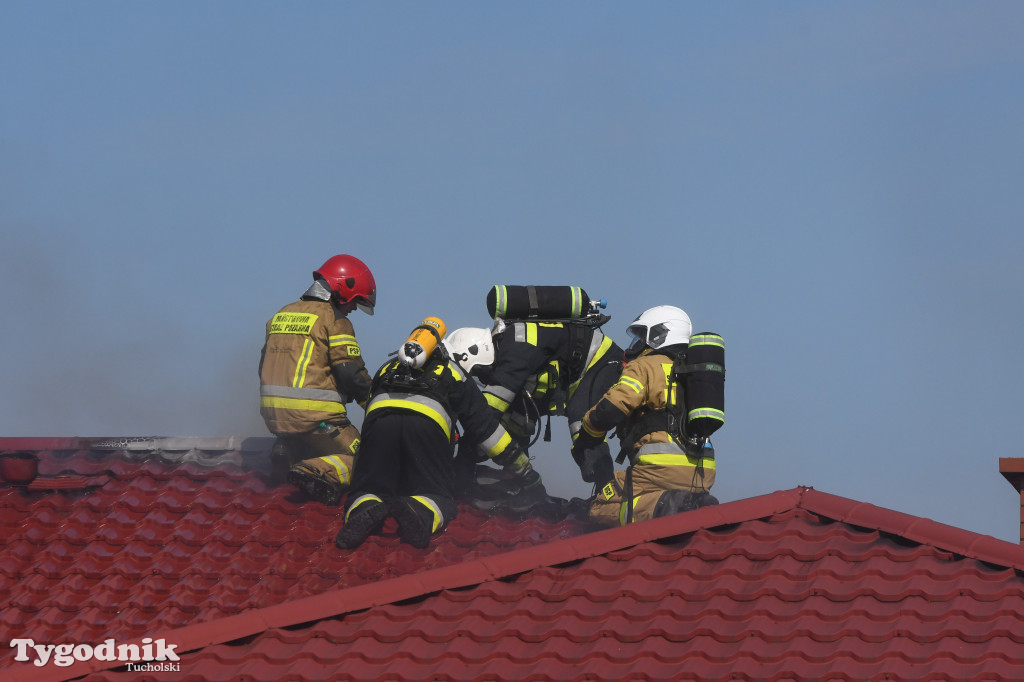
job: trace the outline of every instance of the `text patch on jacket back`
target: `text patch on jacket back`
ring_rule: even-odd
[[[306,313],[278,313],[273,317],[269,330],[271,334],[285,333],[296,334],[309,334],[318,317],[317,315]]]

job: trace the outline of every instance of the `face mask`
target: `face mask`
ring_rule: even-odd
[[[642,327],[636,328],[630,327],[627,331],[633,340],[625,352],[626,358],[631,359],[636,357],[646,348],[646,328]]]
[[[489,385],[493,374],[493,366],[489,365],[477,365],[471,370],[470,374],[474,377],[478,379],[485,385]]]

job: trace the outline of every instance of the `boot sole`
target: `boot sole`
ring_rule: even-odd
[[[391,514],[398,522],[400,540],[422,550],[428,546],[432,534],[431,529],[426,526],[418,514],[400,498],[391,501]]]
[[[388,508],[383,504],[377,503],[369,509],[350,518],[349,522],[345,524],[336,537],[335,544],[342,549],[352,549],[361,545],[370,534],[379,530],[388,515]]]
[[[288,472],[287,477],[288,482],[301,490],[312,499],[328,506],[337,506],[344,493],[315,474],[305,472],[300,470],[293,469]]]

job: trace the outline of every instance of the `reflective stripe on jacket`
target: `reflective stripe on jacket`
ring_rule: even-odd
[[[682,386],[671,380],[673,361],[671,356],[648,349],[635,359],[625,365],[619,379],[584,417],[582,428],[590,435],[600,437],[617,426],[620,433],[629,432],[631,424],[648,411],[657,411],[683,403],[684,397]],[[688,456],[672,435],[666,431],[662,430],[641,435],[633,445],[634,450],[632,455],[644,464],[701,466],[714,469],[714,459]]]
[[[550,404],[550,400],[556,397],[559,385],[567,389],[566,398],[572,397],[584,375],[602,359],[614,345],[611,339],[598,329],[586,328],[574,330],[579,334],[590,335],[585,339],[586,355],[576,376],[561,376],[569,370],[572,350],[570,346],[571,334],[568,324],[560,322],[513,322],[500,334],[495,337],[496,360],[490,382],[483,390],[487,403],[500,412],[506,412],[516,397],[525,390],[529,392],[541,410],[542,414],[565,406]]]
[[[260,372],[261,413],[269,430],[274,433],[307,433],[313,431],[321,422],[336,423],[347,421],[345,403],[349,399],[366,397],[345,395],[345,387],[339,387],[332,368],[343,363],[353,363],[369,385],[369,380],[350,321],[329,302],[317,300],[302,300],[285,306],[267,322],[265,343],[261,353]]]
[[[420,414],[432,420],[451,441],[453,437],[454,422],[458,421],[472,442],[477,442],[489,457],[500,455],[511,445],[512,439],[500,424],[497,415],[491,410],[473,379],[468,380],[457,364],[444,361],[436,351],[437,357],[431,358],[421,370],[405,370],[405,385],[390,379],[399,369],[400,361],[396,359],[385,363],[375,374],[372,393],[366,409],[366,420],[373,419],[387,409],[403,410]]]

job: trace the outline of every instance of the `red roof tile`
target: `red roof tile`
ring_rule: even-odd
[[[394,530],[370,540],[356,552],[341,552],[332,543],[340,523],[340,509],[300,500],[291,486],[269,486],[261,474],[238,466],[243,453],[229,450],[206,458],[214,467],[181,460],[181,453],[96,447],[96,439],[0,439],[0,453],[31,449],[40,455],[40,477],[29,486],[0,486],[0,518],[6,531],[0,541],[0,628],[6,641],[29,637],[38,643],[123,641],[196,623],[211,621],[293,600],[505,551],[583,532],[586,525],[572,520],[519,522],[464,509],[442,541],[421,552],[400,544]],[[87,483],[82,487],[48,486],[45,481],[67,476]],[[12,665],[14,652],[5,646],[0,654],[0,670]]]
[[[292,500],[289,486],[269,487],[254,473],[232,465],[171,464],[82,450],[45,452],[41,472],[110,477],[110,482],[86,492],[0,490],[0,513],[10,531],[0,543],[1,627],[7,636],[98,644],[110,636],[121,643],[147,635],[178,645],[181,672],[157,679],[262,680],[338,677],[345,679],[628,679],[1024,679],[1024,547],[804,487],[597,533],[574,519],[513,521],[463,509],[455,523],[425,551],[402,546],[393,535],[371,539],[355,553],[333,548],[338,510]],[[117,679],[140,674],[94,660],[65,668],[14,663],[10,652],[0,663],[16,679]]]

